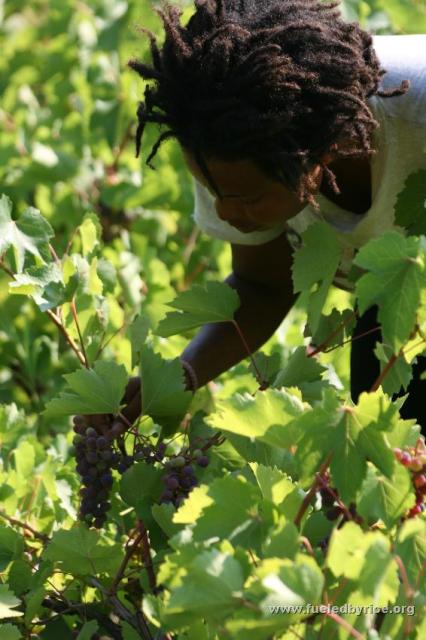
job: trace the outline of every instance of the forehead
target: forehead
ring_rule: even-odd
[[[249,160],[226,161],[213,158],[206,158],[205,162],[209,172],[221,195],[234,197],[257,195],[263,190],[271,186],[272,181],[257,167],[253,161]],[[183,149],[185,161],[192,174],[205,186],[209,186],[207,180],[197,162],[193,154]]]

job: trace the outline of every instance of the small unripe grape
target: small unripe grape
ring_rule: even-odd
[[[174,468],[182,468],[185,466],[186,462],[185,458],[182,456],[177,456],[176,458],[172,458],[170,462],[171,466]]]
[[[426,475],[422,474],[417,476],[414,479],[414,484],[416,488],[421,488],[426,485]]]
[[[406,452],[402,452],[402,453],[399,459],[400,459],[400,461],[404,466],[408,466],[411,464],[412,460],[412,458],[410,454]]]
[[[194,449],[193,456],[196,458],[202,457],[204,455],[202,450],[200,449],[196,449],[195,451]]]

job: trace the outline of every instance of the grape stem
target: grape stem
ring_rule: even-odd
[[[331,611],[329,611],[324,614],[333,620],[347,631],[350,635],[358,640],[363,640],[364,636],[352,627],[346,620],[336,613]]]
[[[89,579],[90,584],[101,592],[109,601],[113,607],[116,613],[119,617],[127,622],[137,631],[144,640],[153,640],[153,638],[146,621],[143,612],[139,610],[138,615],[134,616],[128,608],[123,605],[119,598],[115,595],[111,595],[108,590],[104,587],[100,581],[93,577]]]
[[[27,524],[18,520],[7,515],[4,511],[0,510],[0,516],[6,520],[11,524],[24,529],[33,535],[33,537],[41,541],[46,544],[50,540],[48,536],[37,531]]]
[[[82,365],[86,367],[86,360],[83,354],[63,324],[60,318],[50,309],[45,312],[63,335],[66,341],[71,348],[74,352]],[[15,275],[12,271],[4,262],[2,258],[0,258],[0,268],[6,273],[15,281]]]
[[[320,478],[325,472],[328,468],[330,464],[333,453],[334,452],[330,452],[321,466],[309,490],[304,499],[294,520],[294,524],[299,528],[303,517],[321,484]]]
[[[85,367],[90,370],[90,365],[85,348],[84,341],[82,335],[78,318],[77,310],[75,304],[75,299],[73,298],[70,304],[71,311],[77,330],[81,347],[82,355],[83,353]]]
[[[261,390],[265,390],[269,386],[267,382],[263,378],[261,373],[257,365],[256,360],[248,344],[240,327],[236,321],[232,319],[232,323],[234,326],[252,363],[254,369],[256,373],[256,379],[260,386]]]

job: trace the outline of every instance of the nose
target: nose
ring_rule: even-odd
[[[219,218],[230,223],[234,222],[241,221],[247,218],[244,209],[243,205],[237,201],[233,200],[222,200],[216,199],[215,206]]]

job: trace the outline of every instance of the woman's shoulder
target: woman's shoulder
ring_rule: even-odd
[[[405,95],[392,98],[376,98],[380,101],[384,111],[389,117],[404,119],[422,125],[426,125],[426,34],[416,35],[390,35],[373,37],[374,47],[382,67],[386,72],[380,89],[388,89],[400,86],[401,82],[407,79],[410,83],[410,88]]]

